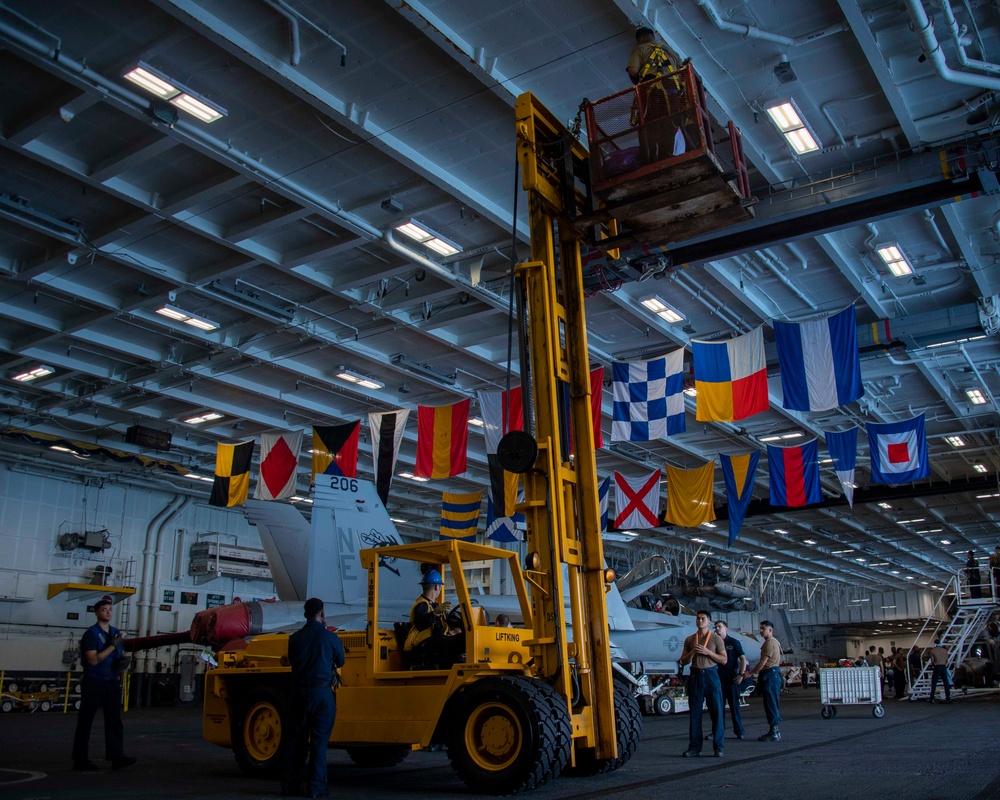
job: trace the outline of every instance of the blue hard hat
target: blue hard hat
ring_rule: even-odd
[[[432,585],[443,585],[443,580],[440,574],[437,570],[431,569],[424,574],[419,584],[423,586]]]

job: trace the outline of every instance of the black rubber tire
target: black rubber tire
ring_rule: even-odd
[[[824,706],[821,711],[821,715],[824,720],[832,719],[833,713],[831,707]]]
[[[358,746],[345,748],[347,754],[358,767],[369,768],[386,768],[396,766],[408,757],[411,751],[409,747],[393,745],[383,745],[379,746]]]
[[[48,700],[44,700],[40,703],[39,707],[42,712],[48,712],[52,707],[52,703]]]
[[[551,687],[542,681],[519,677],[487,677],[475,682],[457,697],[448,747],[449,758],[455,771],[471,791],[491,795],[505,795],[540,787],[559,775],[570,759],[572,743],[572,724],[566,701]]]
[[[235,758],[242,772],[249,777],[279,778],[283,764],[288,726],[288,700],[277,691],[262,687],[251,692],[237,704],[232,723],[232,745]]]
[[[675,706],[673,698],[664,694],[656,697],[653,702],[653,707],[656,714],[660,716],[667,716],[675,713]]]
[[[880,704],[878,704],[873,707],[872,711],[875,718],[882,718],[885,713],[885,708]]]
[[[595,759],[592,750],[579,750],[576,755],[576,766],[567,769],[564,774],[581,777],[603,774],[616,770],[628,762],[637,749],[642,729],[642,715],[636,699],[620,686],[614,686],[614,701],[618,757],[613,759]]]
[[[14,703],[12,701],[4,699],[0,704],[0,712],[4,713],[8,713],[12,711],[14,707]]]

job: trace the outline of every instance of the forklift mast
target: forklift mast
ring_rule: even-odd
[[[582,748],[595,759],[615,759],[617,754],[612,672],[605,591],[612,576],[605,568],[601,531],[581,257],[582,236],[569,221],[580,213],[587,194],[579,189],[589,170],[588,153],[567,130],[531,93],[524,93],[516,101],[517,157],[529,203],[531,259],[515,268],[521,374],[524,402],[524,431],[508,433],[501,442],[499,457],[504,469],[524,474],[526,500],[518,507],[527,517],[527,578],[531,586],[533,637],[528,646],[540,675],[566,699],[573,720],[574,758]],[[564,597],[568,597],[569,619],[565,619]]]

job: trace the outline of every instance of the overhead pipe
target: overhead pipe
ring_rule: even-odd
[[[738,34],[748,38],[771,42],[782,46],[795,47],[835,34],[848,31],[850,25],[846,22],[839,23],[794,38],[761,30],[754,26],[732,23],[723,19],[711,0],[695,0],[696,4],[704,9],[708,17],[719,30]]]
[[[290,20],[294,17],[303,22],[336,46],[341,50],[341,67],[346,66],[347,47],[301,12],[289,5],[283,0],[263,0],[267,5]],[[297,41],[298,33],[298,26],[296,22],[295,27],[295,36]],[[296,40],[294,48],[298,49],[298,44]],[[291,65],[295,65],[299,62],[295,60]]]
[[[284,8],[278,3],[273,0],[263,0],[263,2],[277,13],[286,19],[289,25],[290,49],[289,64],[292,66],[298,66],[301,59],[300,39],[299,34],[298,20],[294,14]]]
[[[958,54],[959,62],[967,69],[977,69],[985,72],[1000,73],[1000,65],[976,59],[970,59],[966,53],[965,47],[972,42],[967,37],[963,38],[949,0],[940,0],[946,23]]]
[[[924,217],[934,232],[939,243],[945,253],[951,256],[952,252],[950,247],[946,242],[939,227],[936,222],[934,212],[928,207],[924,212]]]
[[[742,320],[733,319],[725,312],[726,305],[704,288],[694,285],[693,279],[682,273],[675,272],[675,282],[722,321],[737,330],[744,331],[752,329]]]
[[[921,0],[904,0],[915,29],[922,42],[924,52],[939,77],[948,82],[987,89],[1000,90],[1000,78],[963,72],[949,67],[934,30],[933,24],[922,5]]]
[[[812,310],[818,309],[816,303],[809,299],[781,270],[776,259],[766,251],[759,250],[754,252],[761,261],[770,271],[782,283],[799,299]]]

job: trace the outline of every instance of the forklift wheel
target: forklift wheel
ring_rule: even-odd
[[[872,708],[874,718],[882,718],[885,713],[885,709],[881,704],[877,704]]]
[[[449,758],[456,773],[474,793],[505,795],[542,786],[562,772],[570,757],[572,742],[572,725],[565,702],[550,686],[539,680],[520,677],[487,677],[475,682],[456,698],[455,721],[448,747]]]
[[[821,711],[821,715],[823,719],[828,720],[834,716],[833,709],[831,706],[824,706]]]
[[[593,750],[577,750],[576,767],[567,768],[564,774],[583,777],[607,773],[616,770],[629,761],[637,748],[641,734],[642,726],[641,713],[633,694],[617,684],[614,688],[614,702],[618,757],[614,759],[597,759],[593,757]]]
[[[285,737],[282,733],[287,732],[287,700],[276,691],[269,689],[260,689],[250,693],[240,705],[233,719],[232,732],[232,746],[238,765],[245,775],[256,777],[274,777],[279,776],[283,765]]]

